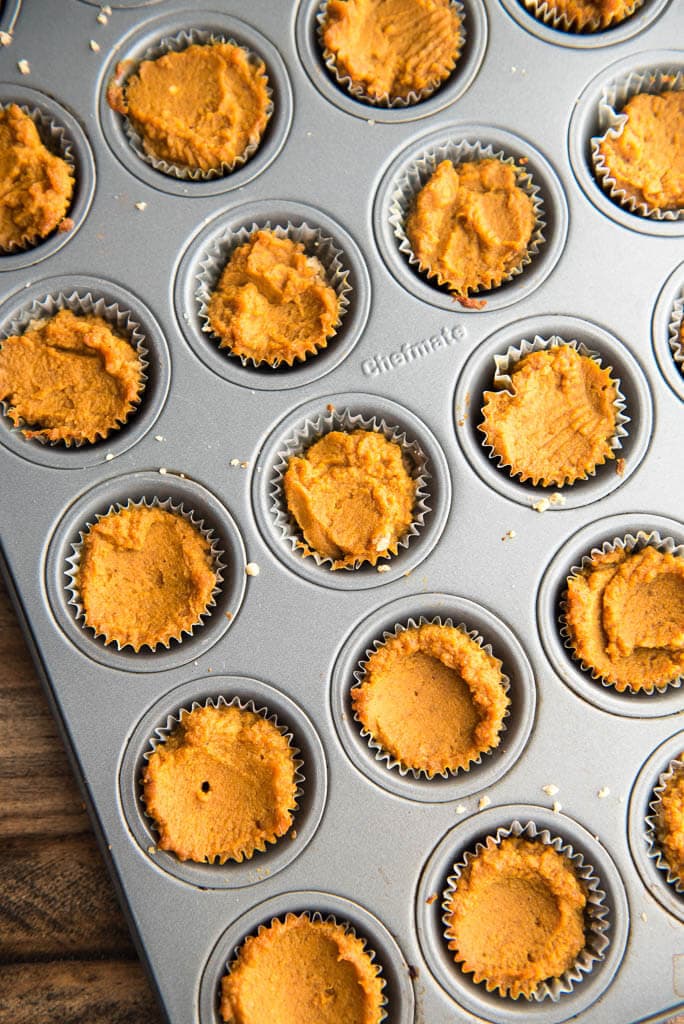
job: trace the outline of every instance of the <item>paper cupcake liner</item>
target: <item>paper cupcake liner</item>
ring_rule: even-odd
[[[380,980],[382,990],[381,1005],[381,1014],[378,1024],[382,1024],[388,1017],[387,1005],[388,1000],[384,990],[386,986],[386,981],[383,975],[382,966],[378,960],[376,951],[370,947],[366,938],[358,935],[353,926],[348,921],[341,921],[331,914],[324,915],[317,911],[305,911],[301,912],[291,912],[271,918],[268,924],[261,924],[256,932],[243,937],[239,944],[235,946],[231,959],[226,962],[226,973],[230,973],[237,964],[237,960],[245,941],[253,934],[259,935],[274,925],[276,921],[284,924],[291,918],[305,917],[312,923],[327,923],[343,928],[345,933],[362,942],[364,952],[368,957],[371,963],[376,969],[376,975]]]
[[[681,373],[684,374],[684,338],[682,334],[684,327],[684,287],[681,294],[674,302],[671,315],[668,326],[669,344],[675,361]]]
[[[451,0],[450,4],[459,16],[460,22],[459,47],[458,55],[448,76],[421,90],[411,90],[405,97],[392,97],[388,94],[378,97],[374,97],[368,94],[362,85],[356,84],[348,74],[337,67],[336,55],[325,47],[323,37],[328,4],[328,0],[322,0],[316,14],[316,35],[324,64],[339,86],[349,93],[353,98],[371,106],[391,109],[404,108],[415,105],[430,97],[446,84],[457,69],[466,44],[467,34],[465,10],[460,0]]]
[[[77,172],[74,148],[66,130],[63,126],[51,118],[40,108],[21,103],[15,103],[18,107],[34,121],[41,140],[48,150],[62,159],[67,163],[75,180],[74,191],[78,184],[76,180]],[[9,255],[38,245],[49,236],[33,235],[27,235],[18,243],[13,243],[6,247],[0,246],[0,255],[5,254]],[[8,102],[0,104],[0,109],[5,109],[12,104]],[[64,224],[69,215],[69,209],[61,223]],[[58,225],[53,231],[60,231],[62,225]],[[68,208],[73,205],[73,194]]]
[[[146,764],[159,745],[163,745],[171,734],[180,726],[184,718],[193,711],[203,708],[237,707],[241,711],[248,711],[258,715],[273,725],[287,741],[293,758],[295,788],[293,805],[290,809],[294,818],[299,808],[299,801],[303,794],[306,778],[302,771],[304,762],[296,756],[302,752],[295,746],[293,733],[279,722],[275,713],[269,711],[266,707],[256,705],[253,700],[244,701],[235,696],[228,701],[220,694],[217,698],[209,698],[203,702],[193,701],[189,707],[181,707],[175,715],[168,715],[165,724],[157,727],[148,742],[148,748],[142,755]],[[285,834],[278,836],[274,834],[258,842],[251,852],[241,850],[239,856],[231,857],[220,855],[195,863],[202,863],[223,865],[232,861],[240,864],[244,860],[249,860],[256,852],[263,852],[271,845],[276,844]],[[143,815],[151,824],[154,834],[158,833],[156,820],[147,810],[140,780],[140,793],[139,798]],[[173,851],[164,851],[174,856]]]
[[[447,880],[447,885],[442,894],[442,901],[444,932],[446,940],[450,940],[448,919],[450,898],[457,889],[462,872],[474,858],[488,848],[500,845],[502,840],[511,836],[529,840],[535,840],[551,847],[572,863],[576,875],[584,885],[587,901],[584,911],[585,925],[585,947],[580,953],[574,965],[557,978],[541,981],[530,995],[504,996],[500,998],[524,998],[530,1003],[540,1003],[544,1001],[558,1002],[562,995],[569,993],[592,971],[595,964],[604,959],[609,943],[606,933],[610,926],[609,913],[605,893],[601,888],[601,881],[594,867],[585,861],[584,857],[560,837],[552,835],[548,829],[539,830],[533,821],[523,825],[515,819],[509,827],[500,827],[493,836],[489,835],[484,842],[478,842],[473,850],[464,851],[462,858],[454,864],[452,873]],[[501,996],[498,987],[493,990]],[[484,978],[479,984],[486,984]]]
[[[250,144],[233,161],[205,171],[201,169],[167,161],[146,151],[143,144],[143,139],[127,116],[122,114],[124,130],[133,151],[143,161],[162,173],[180,180],[197,181],[209,181],[228,175],[249,161],[263,141],[263,132],[258,140]],[[193,44],[208,45],[219,43],[228,43],[243,49],[253,65],[257,67],[263,63],[259,57],[229,35],[203,30],[180,30],[176,35],[162,38],[148,48],[137,61],[124,62],[112,81],[123,88],[127,80],[144,61],[156,59],[170,52],[181,52]],[[266,113],[267,121],[271,118],[274,108],[271,89],[268,83],[268,72],[264,72],[269,103]]]
[[[349,280],[349,273],[343,262],[343,251],[336,246],[334,240],[318,228],[310,226],[305,222],[295,225],[288,221],[285,225],[274,223],[270,219],[259,223],[253,222],[250,228],[245,226],[233,231],[228,227],[214,240],[202,256],[199,264],[200,270],[196,277],[197,285],[195,296],[202,331],[210,335],[218,344],[221,340],[212,330],[208,313],[209,300],[227,263],[236,249],[249,241],[253,234],[262,229],[272,230],[279,239],[287,238],[304,246],[307,257],[317,259],[323,269],[326,283],[335,289],[339,302],[339,315],[331,333],[324,344],[306,353],[303,358],[297,357],[297,362],[302,363],[324,349],[338,333],[349,307],[352,289]],[[283,365],[292,366],[294,361],[276,360],[272,362],[234,355],[228,346],[220,350],[233,359],[239,359],[243,366],[278,368]]]
[[[566,12],[560,11],[555,7],[554,0],[522,0],[526,9],[539,20],[557,30],[565,32],[584,35],[606,30],[624,22],[634,14],[644,4],[645,0],[634,0],[621,16],[610,16],[607,22],[602,25],[599,17],[593,17],[580,27],[578,23],[578,18],[570,16]]]
[[[116,302],[108,303],[102,298],[95,298],[90,291],[80,292],[75,290],[69,294],[62,292],[34,300],[30,306],[19,313],[6,325],[0,338],[0,350],[7,337],[23,334],[32,323],[53,317],[61,310],[67,309],[76,314],[98,316],[105,320],[119,335],[126,338],[137,353],[141,369],[139,389],[135,399],[123,419],[117,421],[117,425],[105,433],[99,432],[95,442],[83,439],[51,441],[39,435],[30,439],[45,446],[54,447],[80,448],[109,437],[128,422],[141,403],[148,380],[149,353],[145,343],[145,335],[142,327],[130,311],[119,306]],[[20,419],[16,424],[12,423],[12,429],[20,431],[33,429],[32,425]],[[0,402],[1,413],[9,419],[10,403],[4,400]]]
[[[491,389],[497,393],[505,391],[513,396],[513,384],[510,374],[523,357],[533,352],[553,349],[562,346],[567,346],[576,350],[580,355],[590,358],[601,367],[603,367],[602,355],[576,340],[567,340],[555,335],[545,338],[536,335],[531,342],[523,338],[518,346],[510,346],[504,354],[493,356],[496,367]],[[610,447],[614,452],[622,448],[622,439],[628,435],[626,425],[631,419],[625,414],[626,400],[620,389],[620,380],[616,377],[611,377],[616,389],[617,396],[614,405],[616,411],[615,432],[609,440]],[[512,474],[510,464],[505,462],[503,456],[496,453],[493,446],[487,443],[485,435],[482,444],[487,451],[488,456],[499,468],[509,471],[509,475],[513,478],[521,476],[520,472]],[[606,464],[607,456],[574,482],[595,476],[597,469]],[[545,485],[554,488],[573,486],[573,483]],[[479,411],[484,420],[484,405]],[[477,428],[484,434],[481,424]],[[525,482],[533,483],[528,477]],[[612,372],[612,367],[607,368]]]
[[[434,778],[452,779],[482,764],[484,757],[493,753],[499,747],[494,747],[482,752],[477,758],[471,759],[465,768],[446,769],[431,776],[425,770],[408,767],[382,747],[360,720],[355,711],[352,717],[359,727],[361,735],[374,755],[376,761],[385,763],[388,769],[395,770],[403,777],[409,775],[417,780],[426,779],[431,782]],[[436,616],[430,619],[421,616],[417,620],[411,617],[404,623],[397,623],[392,631],[383,631],[381,639],[374,641],[372,647],[366,649],[364,656],[358,663],[353,673],[356,683],[351,692],[360,687],[364,682],[369,658],[389,641],[408,629],[414,629],[426,624],[454,627],[453,619]],[[469,630],[465,623],[460,622],[455,627],[477,643],[484,652],[495,658],[492,648],[476,630]],[[505,710],[498,737],[502,737],[507,730],[506,720],[510,717],[510,704]],[[502,671],[502,686],[507,696],[510,692],[510,678]]]
[[[273,468],[269,491],[272,515],[283,540],[304,557],[312,557],[317,566],[333,569],[334,560],[330,557],[325,557],[310,548],[303,539],[298,525],[289,510],[285,498],[283,480],[290,458],[296,455],[302,455],[311,445],[332,431],[350,432],[359,429],[381,433],[388,441],[396,443],[401,449],[409,472],[416,485],[414,504],[414,518],[406,533],[396,544],[399,549],[407,549],[412,538],[419,534],[425,523],[425,516],[431,511],[429,485],[432,476],[427,467],[427,460],[417,441],[411,441],[400,428],[387,424],[384,419],[368,418],[347,409],[331,411],[320,417],[303,421],[283,443],[282,449],[278,452],[276,464]],[[366,561],[357,561],[354,565],[342,567],[348,571],[353,571],[364,565]],[[379,564],[386,564],[385,559],[395,557],[385,555]]]
[[[223,559],[224,552],[219,548],[219,541],[210,527],[191,510],[187,510],[182,503],[176,503],[170,498],[162,499],[155,497],[151,499],[144,498],[137,501],[130,499],[125,503],[112,504],[105,512],[97,514],[93,521],[88,521],[79,533],[79,541],[71,544],[72,553],[66,561],[69,568],[64,571],[70,582],[64,587],[70,596],[68,602],[75,610],[75,618],[84,630],[90,630],[96,639],[102,638],[107,646],[114,643],[118,652],[133,646],[129,641],[123,644],[114,638],[108,639],[107,635],[86,623],[86,614],[81,599],[78,581],[84,539],[95,524],[110,514],[130,508],[157,508],[180,516],[202,535],[209,544],[213,563],[213,570],[216,575],[216,583],[206,606],[191,627],[182,629],[165,643],[161,641],[153,645],[144,643],[136,654],[146,648],[153,652],[162,647],[169,650],[172,640],[181,643],[184,636],[192,636],[196,628],[202,625],[205,619],[209,617],[216,606],[216,598],[220,591],[226,565]]]
[[[567,580],[580,574],[582,570],[589,567],[593,559],[600,554],[605,554],[620,548],[629,552],[642,550],[645,546],[651,546],[663,553],[670,553],[682,557],[684,553],[684,545],[677,545],[672,537],[662,538],[657,531],[648,532],[640,531],[636,535],[627,534],[623,537],[616,537],[611,541],[606,541],[599,547],[593,547],[589,553],[584,555],[579,565],[573,565],[567,575]],[[567,588],[560,601],[559,629],[563,644],[583,670],[607,689],[617,690],[616,684],[608,681],[576,654],[571,634],[566,622],[567,606]],[[643,694],[664,693],[672,688],[679,688],[684,680],[684,676],[679,676],[663,685],[645,689],[636,690],[628,685],[618,692],[638,693]]]
[[[620,136],[628,119],[626,114],[620,113],[629,99],[639,93],[659,94],[665,91],[684,91],[684,71],[677,67],[650,72],[628,72],[605,84],[601,92],[598,107],[598,124],[601,134],[590,139],[592,165],[598,181],[613,201],[632,212],[656,221],[676,221],[684,217],[684,208],[663,210],[649,207],[647,203],[629,195],[617,185],[600,151],[600,145],[604,138],[616,138]]]
[[[422,276],[444,288],[450,287],[440,274],[423,268],[414,253],[405,228],[406,222],[418,192],[424,187],[440,163],[445,159],[457,164],[495,158],[514,167],[516,183],[532,200],[535,218],[535,226],[527,248],[519,264],[497,283],[490,281],[471,291],[474,296],[501,286],[521,274],[532,261],[545,241],[544,231],[546,227],[543,199],[529,172],[515,163],[514,158],[488,144],[463,140],[448,140],[426,150],[405,169],[395,184],[389,206],[389,219],[401,253],[407,258],[410,265]]]
[[[665,856],[661,843],[659,822],[662,809],[662,798],[666,786],[676,775],[684,772],[684,758],[679,757],[672,760],[658,778],[658,782],[653,791],[653,798],[649,804],[650,813],[645,819],[646,828],[645,837],[648,848],[648,855],[654,862],[657,868],[665,873],[667,882],[674,887],[677,894],[684,895],[684,876],[678,876],[670,866]]]

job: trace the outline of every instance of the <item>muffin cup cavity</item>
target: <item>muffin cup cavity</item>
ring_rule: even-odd
[[[662,810],[662,799],[666,786],[678,775],[684,773],[684,758],[680,755],[671,760],[664,771],[660,774],[653,790],[652,799],[649,803],[649,813],[645,819],[645,837],[648,850],[648,857],[652,859],[659,871],[664,872],[667,883],[672,886],[679,895],[684,895],[684,877],[678,875],[672,868],[665,857],[660,837],[659,821]]]
[[[528,296],[547,278],[560,258],[567,235],[568,213],[564,190],[555,170],[543,155],[527,140],[510,132],[485,124],[464,124],[440,129],[411,142],[389,165],[383,175],[374,202],[373,225],[376,242],[389,269],[401,286],[424,302],[452,313],[475,315],[481,310],[489,311],[501,309]],[[482,286],[461,303],[439,280],[438,276],[421,271],[406,232],[406,222],[417,194],[430,178],[439,162],[446,159],[455,163],[492,157],[502,159],[504,163],[515,166],[516,183],[531,198],[536,219],[531,238],[519,263],[497,284],[486,290]]]
[[[441,593],[420,593],[393,601],[364,618],[344,641],[336,658],[331,679],[331,711],[336,731],[345,753],[355,767],[375,784],[396,795],[416,801],[437,803],[465,798],[496,783],[518,760],[524,750],[534,722],[536,702],[536,690],[532,668],[517,638],[503,622],[488,609],[457,595]],[[460,623],[462,629],[500,662],[506,694],[510,702],[504,717],[500,743],[482,755],[465,770],[435,774],[430,779],[425,772],[404,768],[369,738],[355,714],[351,697],[353,688],[363,681],[364,665],[371,654],[399,632],[413,626],[431,622],[441,624]]]
[[[261,144],[274,110],[273,94],[268,82],[268,68],[264,73],[269,103],[266,111],[267,123],[266,128],[260,139],[250,144],[231,162],[206,170],[167,161],[147,151],[142,138],[129,118],[123,114],[123,126],[131,148],[137,157],[161,173],[183,181],[207,182],[224,177],[247,163],[254,155]],[[227,34],[198,29],[184,29],[173,35],[164,36],[146,50],[135,62],[124,61],[118,67],[112,82],[119,87],[125,87],[126,82],[142,62],[157,59],[170,52],[182,52],[192,45],[210,45],[220,43],[227,43],[240,48],[246,53],[250,63],[257,68],[263,62],[249,48]]]
[[[462,139],[446,140],[441,144],[427,147],[406,167],[402,175],[398,177],[389,207],[389,218],[399,250],[415,271],[443,289],[448,288],[448,284],[439,273],[422,268],[418,259],[413,252],[406,230],[406,221],[417,194],[425,186],[440,162],[448,160],[455,164],[491,159],[497,159],[514,167],[517,186],[532,200],[535,219],[535,226],[527,247],[519,263],[506,274],[499,283],[484,284],[473,290],[473,296],[481,296],[495,290],[520,275],[536,256],[546,240],[545,232],[546,226],[544,200],[537,183],[525,168],[516,163],[515,158],[490,144]],[[469,305],[467,301],[454,297],[454,301]]]
[[[59,292],[36,299],[27,307],[18,312],[15,318],[3,324],[0,330],[0,349],[4,339],[10,336],[23,334],[34,322],[51,318],[63,310],[69,310],[77,315],[93,315],[105,320],[118,335],[126,338],[137,353],[141,369],[139,390],[126,416],[106,433],[100,435],[93,441],[78,439],[70,441],[50,441],[40,435],[30,439],[48,447],[69,448],[88,447],[114,434],[134,415],[143,399],[148,380],[149,356],[144,329],[135,317],[134,313],[115,302],[110,302],[101,296],[95,296],[89,291],[75,290],[71,293]],[[21,421],[10,428],[20,432],[26,429],[31,429],[31,425]],[[3,414],[9,418],[9,403],[5,400],[0,403]]]
[[[195,701],[188,707],[182,707],[173,715],[168,715],[164,724],[158,726],[149,740],[148,748],[143,755],[143,761],[147,763],[150,757],[182,723],[185,717],[197,709],[210,707],[215,709],[227,707],[234,707],[241,711],[247,711],[257,715],[274,726],[286,740],[293,759],[295,788],[293,805],[290,809],[293,817],[292,828],[296,829],[295,821],[306,780],[302,770],[305,764],[298,756],[301,752],[295,743],[293,735],[286,725],[280,723],[277,716],[266,707],[258,705],[251,699],[246,701],[235,695],[228,700],[221,694],[214,698],[210,697],[203,702]],[[252,853],[243,849],[234,858],[218,855],[201,863],[222,865],[233,860],[238,864],[250,859],[257,853],[263,853],[269,845],[274,845],[286,839],[288,834],[279,836],[275,835],[267,837],[254,847]],[[151,824],[153,832],[157,834],[155,819],[147,810],[143,802],[143,813]]]
[[[27,236],[21,242],[0,250],[0,271],[12,271],[28,267],[56,253],[73,237],[83,224],[90,208],[95,188],[95,163],[89,142],[78,120],[64,107],[50,96],[33,89],[18,85],[0,84],[0,109],[15,104],[32,119],[43,143],[48,150],[65,161],[70,169],[74,180],[72,193],[68,208],[60,224],[46,236]]]
[[[649,206],[646,202],[628,194],[618,186],[600,151],[600,144],[606,138],[616,138],[620,136],[628,119],[627,115],[621,112],[627,102],[638,93],[660,94],[665,91],[684,91],[684,71],[674,65],[668,68],[661,67],[650,72],[638,71],[626,72],[604,83],[600,93],[597,115],[600,135],[591,137],[590,141],[592,166],[599,183],[613,201],[634,214],[656,221],[680,221],[684,216],[684,209],[660,209]]]
[[[169,691],[149,709],[135,727],[122,758],[119,774],[119,790],[124,814],[132,837],[152,865],[179,880],[202,888],[237,889],[256,884],[271,877],[293,862],[308,845],[316,832],[324,810],[327,793],[327,765],[321,741],[312,722],[293,700],[275,688],[257,679],[237,676],[213,675],[183,684]],[[142,776],[150,754],[178,725],[186,714],[195,709],[209,707],[235,706],[258,714],[274,724],[287,739],[295,759],[296,802],[291,826],[287,832],[240,861],[232,859],[211,862],[181,861],[173,852],[160,849],[156,844],[158,836],[154,820],[148,813],[143,796]]]
[[[593,559],[598,555],[605,554],[621,549],[629,553],[637,552],[648,546],[653,547],[660,552],[672,554],[680,557],[684,556],[684,545],[678,543],[671,537],[662,537],[658,530],[648,531],[639,531],[635,534],[628,533],[603,542],[600,546],[593,547],[589,552],[584,554],[580,562],[570,568],[567,574],[567,580],[577,576],[585,569],[590,567]],[[637,690],[628,685],[621,689],[603,677],[591,666],[585,663],[576,653],[571,634],[566,622],[567,606],[567,583],[559,604],[558,628],[564,645],[570,655],[591,678],[600,683],[602,687],[631,695],[641,694],[663,694],[672,689],[679,689],[684,681],[684,676],[679,676],[663,685]]]
[[[113,643],[118,651],[131,646],[130,642],[123,643],[98,631],[86,622],[86,612],[82,603],[78,580],[85,537],[96,523],[110,515],[132,508],[155,508],[178,515],[200,533],[209,544],[216,582],[207,605],[190,627],[181,629],[166,642],[151,644],[146,643],[140,646],[152,652],[161,647],[169,649],[173,640],[179,643],[186,637],[190,637],[213,613],[223,584],[223,572],[226,568],[224,553],[214,532],[193,510],[189,510],[180,502],[174,502],[172,498],[162,499],[156,496],[150,499],[146,497],[138,501],[130,499],[125,503],[112,504],[105,512],[96,514],[94,520],[85,523],[79,534],[79,542],[72,544],[72,553],[66,561],[69,567],[65,574],[69,579],[67,590],[69,594],[69,604],[74,608],[76,619],[84,629],[90,631],[96,639],[100,637],[107,646]]]
[[[420,90],[412,90],[404,97],[393,97],[388,94],[378,97],[371,96],[361,84],[356,84],[348,74],[338,67],[335,54],[326,48],[323,39],[328,4],[328,0],[321,0],[316,13],[316,37],[324,65],[338,86],[345,91],[355,100],[373,107],[385,108],[392,110],[412,107],[428,99],[440,90],[459,69],[459,64],[467,41],[467,31],[466,12],[460,0],[450,0],[450,5],[458,15],[460,20],[459,35],[459,55],[450,73],[446,78]]]
[[[500,845],[504,838],[514,837],[539,842],[554,849],[571,863],[576,876],[583,884],[588,902],[584,911],[586,944],[574,964],[559,977],[540,982],[531,995],[522,997],[529,1003],[558,1002],[564,994],[570,993],[605,955],[609,940],[606,934],[610,925],[604,893],[600,886],[600,880],[594,867],[568,843],[547,828],[539,829],[533,820],[524,825],[515,819],[509,827],[499,827],[495,833],[476,843],[474,849],[465,851],[461,859],[455,863],[442,895],[443,922],[445,939],[449,942],[449,898],[456,892],[461,874],[473,858],[487,849]]]
[[[305,222],[294,224],[288,220],[285,224],[275,223],[268,219],[262,222],[253,222],[249,227],[245,225],[232,229],[228,226],[213,238],[212,242],[201,257],[197,277],[196,301],[201,328],[218,347],[220,340],[212,330],[208,310],[209,301],[225,267],[237,248],[247,243],[256,232],[264,229],[273,231],[277,238],[284,239],[303,245],[307,257],[315,257],[323,267],[326,283],[336,291],[339,304],[338,318],[324,344],[302,357],[297,357],[295,362],[302,363],[313,358],[335,340],[349,308],[352,290],[342,250],[335,244],[335,240],[318,227],[314,227]],[[277,360],[271,362],[233,355],[228,347],[220,350],[227,358],[238,359],[243,367],[262,367],[276,370],[281,366],[291,367],[293,363]]]
[[[415,908],[418,940],[429,969],[435,980],[458,1005],[478,1018],[500,1024],[534,1021],[538,1024],[559,1024],[586,1011],[607,989],[622,963],[629,932],[629,907],[622,879],[610,854],[596,837],[571,817],[540,806],[516,804],[490,807],[463,819],[443,836],[427,858],[417,886]],[[530,996],[502,996],[498,990],[488,991],[484,982],[478,983],[456,963],[448,944],[446,913],[446,901],[457,885],[462,872],[474,856],[488,846],[495,846],[510,836],[546,844],[570,860],[585,888],[587,903],[584,909],[585,946],[570,969],[557,979],[541,982]]]
[[[405,623],[397,623],[391,631],[383,631],[381,639],[375,639],[371,648],[366,649],[364,656],[358,663],[353,675],[356,682],[350,691],[353,692],[364,683],[369,658],[390,640],[408,629],[414,629],[426,624],[454,627],[471,639],[488,655],[495,657],[491,643],[487,643],[476,629],[471,629],[463,622],[454,623],[453,618],[436,616],[429,618],[421,615],[416,618],[411,617]],[[376,761],[382,763],[390,770],[396,770],[401,777],[409,776],[416,780],[431,781],[432,778],[453,779],[482,765],[483,759],[492,753],[495,747],[491,747],[469,762],[468,767],[455,769],[446,768],[431,777],[426,770],[408,767],[383,747],[363,725],[356,711],[352,714],[361,735],[365,740]],[[500,743],[507,729],[507,721],[511,714],[509,705],[505,710],[499,733]],[[510,695],[510,679],[502,670],[502,687],[507,697]]]
[[[511,395],[514,395],[514,386],[510,375],[520,361],[531,352],[546,351],[566,346],[575,350],[579,355],[592,359],[599,367],[603,367],[603,361],[600,353],[587,347],[583,342],[572,339],[566,340],[556,335],[546,338],[535,335],[531,342],[523,338],[518,345],[508,347],[505,354],[494,354],[495,370],[491,389],[498,393],[505,391]],[[626,426],[630,419],[625,412],[627,402],[621,391],[619,378],[611,377],[617,394],[614,404],[615,412],[615,432],[609,440],[610,449],[618,452],[622,447],[622,440],[628,433]],[[486,436],[483,435],[482,445],[487,451],[490,459],[501,469],[509,472],[510,477],[516,477],[520,473],[513,473],[509,464],[504,462],[503,456],[498,455],[492,445],[487,444]],[[609,461],[605,457],[579,479],[580,480],[595,476],[598,469]],[[547,487],[572,487],[574,482],[561,485],[551,484]],[[480,407],[480,416],[484,419],[484,407]]]
[[[270,483],[271,515],[284,543],[303,558],[311,557],[318,568],[333,570],[334,560],[330,557],[323,556],[304,541],[299,527],[287,506],[284,490],[284,477],[291,457],[305,454],[308,448],[327,434],[336,431],[350,433],[358,429],[382,434],[386,439],[400,447],[405,465],[416,486],[412,521],[406,532],[397,542],[398,551],[407,549],[412,539],[420,534],[424,527],[426,518],[432,510],[430,491],[431,476],[426,457],[417,440],[408,438],[406,432],[381,417],[367,417],[348,408],[331,410],[317,417],[304,419],[283,441],[283,446],[278,452]],[[348,573],[358,570],[365,563],[358,561],[353,565],[343,567]],[[387,564],[397,556],[385,555],[379,565]]]
[[[634,0],[619,19],[611,17],[606,25],[601,25],[601,19],[596,16],[579,29],[577,25],[577,19],[571,17],[565,12],[557,10],[553,0],[522,0],[526,9],[537,19],[554,30],[564,32],[584,35],[599,32],[603,32],[623,23],[648,1],[646,0]]]
[[[24,102],[17,102],[17,106],[34,122],[42,143],[49,151],[66,162],[75,180],[77,173],[76,159],[73,143],[63,125],[59,123],[53,113]],[[25,235],[21,241],[0,249],[0,255],[18,253],[41,244],[45,239],[39,235]],[[52,231],[57,233],[70,230],[68,225],[71,220],[71,210],[74,200],[73,194],[69,206],[61,224]],[[0,96],[0,109],[5,109],[11,103]],[[77,187],[77,181],[74,180],[74,195]]]
[[[442,449],[426,425],[406,408],[381,396],[357,392],[343,392],[314,399],[298,407],[275,426],[259,451],[252,479],[252,496],[255,518],[263,537],[277,558],[298,575],[318,585],[343,590],[366,589],[392,582],[422,561],[433,547],[444,528],[450,508],[451,486],[447,463]],[[357,567],[332,570],[332,560],[307,551],[297,524],[287,508],[283,481],[290,457],[303,453],[315,442],[333,430],[352,431],[356,429],[375,431],[400,446],[409,475],[416,483],[412,523],[398,542],[396,554],[379,559],[377,566],[364,561]]]
[[[271,926],[276,919],[283,920],[289,915],[303,915],[315,921],[328,921],[341,926],[357,938],[365,942],[365,951],[380,970],[379,976],[383,982],[382,1001],[382,1020],[390,1019],[393,1024],[413,1024],[415,1000],[409,967],[397,943],[383,923],[363,907],[349,899],[321,891],[292,891],[279,894],[251,908],[229,926],[217,942],[208,959],[200,982],[199,1001],[199,1024],[217,1024],[219,1019],[217,1011],[222,979],[231,968],[244,941],[262,928]]]

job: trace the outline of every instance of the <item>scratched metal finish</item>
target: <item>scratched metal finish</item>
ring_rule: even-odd
[[[684,29],[681,4],[647,0],[628,28],[581,45],[536,23],[515,0],[463,0],[469,32],[462,74],[422,106],[390,112],[364,106],[337,91],[316,55],[314,2],[118,3],[103,24],[96,4],[55,0],[4,5],[0,28],[13,27],[12,43],[0,50],[0,98],[28,97],[80,125],[81,219],[70,237],[0,261],[0,331],[36,296],[72,279],[117,302],[126,295],[149,328],[154,381],[139,420],[91,451],[35,448],[0,423],[0,512],[5,565],[46,687],[83,786],[108,863],[169,1021],[180,1024],[217,1022],[217,982],[237,942],[262,921],[292,908],[348,920],[368,940],[384,969],[389,1024],[445,1024],[476,1019],[612,1024],[653,1018],[684,1000],[684,936],[659,873],[630,852],[634,816],[645,800],[642,766],[664,771],[655,751],[677,749],[684,690],[630,702],[582,678],[559,644],[554,616],[559,575],[578,559],[576,533],[591,546],[644,527],[683,543],[682,394],[667,355],[667,307],[684,290],[683,221],[648,234],[636,218],[614,217],[584,171],[576,178],[592,128],[591,97],[611,66],[682,66],[684,56],[670,49]],[[251,697],[262,707],[275,688],[272,712],[302,735],[304,790],[301,834],[296,855],[258,854],[229,881],[216,880],[217,867],[174,871],[137,806],[137,769],[152,726],[195,699]],[[448,960],[433,896],[465,849],[514,817],[551,829],[594,865],[605,888],[611,919],[607,959],[557,1003],[501,1000],[468,983]],[[301,419],[324,417],[329,404],[387,421],[430,449],[432,491],[425,527],[383,574],[366,569],[336,585],[325,567],[297,571],[292,550],[276,528],[269,489],[270,459]],[[345,712],[355,665],[374,638],[420,615],[462,620],[503,656],[514,700],[501,759],[434,787],[382,767],[353,732]],[[187,272],[213,227],[297,212],[300,204],[348,249],[352,303],[339,351],[277,376],[232,365],[226,373],[198,329]],[[169,653],[138,656],[106,650],[74,623],[63,573],[71,542],[90,516],[120,500],[170,496],[204,512],[226,543],[232,606]],[[533,511],[543,492],[500,479],[474,438],[479,398],[462,384],[485,381],[495,333],[511,345],[537,332],[548,336],[569,329],[624,365],[629,434],[621,479],[612,463],[568,492],[567,505]],[[397,173],[429,146],[464,137],[527,158],[543,185],[548,234],[537,258],[479,312],[462,309],[418,278],[397,251],[385,217]],[[274,86],[275,114],[259,152],[232,176],[197,185],[164,177],[136,158],[102,96],[115,63],[182,29],[217,30],[263,53]],[[241,549],[261,570],[245,578]]]

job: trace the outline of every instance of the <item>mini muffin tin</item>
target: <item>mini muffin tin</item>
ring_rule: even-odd
[[[141,405],[119,432],[94,445],[68,448],[28,441],[0,417],[0,501],[4,570],[114,879],[167,1017],[172,1024],[218,1024],[219,980],[247,934],[288,911],[331,917],[355,930],[383,968],[388,1024],[444,1024],[472,1020],[613,1024],[672,1018],[684,1004],[683,900],[650,855],[646,820],[659,777],[683,750],[684,686],[649,695],[618,694],[583,670],[564,644],[560,619],[565,576],[594,548],[651,532],[672,548],[684,543],[681,455],[684,378],[671,338],[684,293],[684,220],[649,221],[616,206],[594,180],[589,153],[603,87],[624,74],[684,66],[684,54],[670,48],[683,29],[677,2],[646,0],[626,25],[591,36],[561,33],[541,23],[517,0],[463,0],[466,36],[462,58],[446,85],[414,107],[362,103],[337,83],[321,58],[315,29],[321,2],[186,5],[174,0],[119,0],[102,20],[91,0],[52,0],[49,24],[39,0],[3,4],[0,28],[13,36],[0,52],[0,101],[30,108],[68,144],[77,175],[72,230],[0,259],[0,338],[52,300],[116,306],[142,328],[148,377]],[[596,871],[607,909],[606,949],[592,969],[566,991],[538,999],[504,999],[469,981],[450,958],[441,918],[449,876],[488,835],[516,829],[547,833]],[[221,699],[254,708],[287,729],[301,761],[299,806],[291,833],[243,864],[193,865],[155,848],[155,831],[140,801],[140,774],[150,743],[185,708]],[[353,716],[349,693],[367,651],[398,628],[420,620],[462,623],[502,660],[512,702],[500,746],[466,772],[430,780],[394,769],[368,744]],[[228,176],[197,182],[163,174],[137,156],[105,93],[116,65],[184,33],[232,38],[266,61],[274,110],[257,153]],[[67,575],[81,532],[110,506],[169,500],[212,530],[224,569],[215,607],[190,636],[155,651],[106,646],[79,622]],[[411,266],[394,224],[406,181],[434,155],[465,145],[521,158],[543,201],[544,236],[527,267],[489,295],[483,310],[465,309]],[[629,418],[615,459],[560,494],[514,480],[490,458],[477,427],[497,356],[537,338],[578,342],[615,369]],[[220,350],[203,327],[200,285],[208,263],[246,226],[305,227],[333,245],[346,278],[348,306],[328,349],[294,367],[252,367]],[[372,424],[406,444],[422,482],[420,513],[396,556],[380,566],[334,572],[301,554],[281,499],[283,459],[336,422]]]

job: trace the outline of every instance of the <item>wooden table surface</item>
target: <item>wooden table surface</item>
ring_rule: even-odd
[[[0,582],[0,838],[0,1024],[162,1024],[162,1018],[137,956],[90,826],[84,806],[6,591]]]

